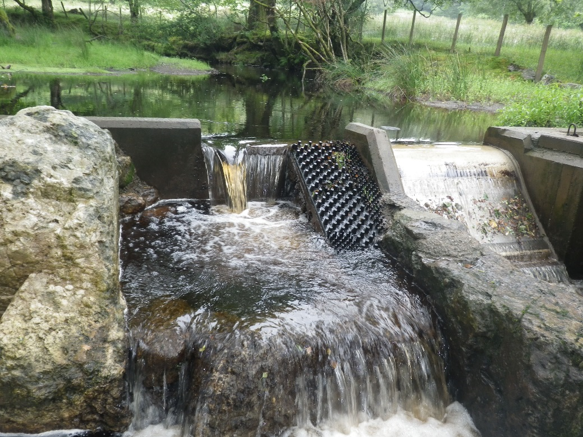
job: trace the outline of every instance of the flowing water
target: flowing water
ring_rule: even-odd
[[[571,282],[563,264],[558,261],[537,218],[523,183],[519,167],[509,154],[499,149],[487,146],[450,144],[424,145],[394,145],[393,149],[406,193],[424,207],[446,218],[458,220],[465,224],[470,234],[477,240],[494,251],[512,261],[526,272],[538,278],[551,282]]]
[[[449,399],[444,373],[446,350],[430,312],[413,291],[415,286],[377,251],[336,253],[311,228],[296,204],[275,199],[292,196],[280,168],[284,159],[277,153],[266,159],[256,137],[281,140],[341,138],[348,122],[401,127],[400,136],[452,141],[479,142],[486,127],[493,124],[493,115],[442,111],[413,105],[382,107],[365,102],[357,96],[322,94],[313,85],[269,71],[270,81],[258,80],[263,71],[241,69],[200,78],[169,77],[151,74],[123,77],[60,77],[11,75],[12,88],[0,89],[0,114],[13,114],[22,108],[46,103],[79,115],[199,118],[208,143],[223,150],[222,155],[206,150],[212,204],[183,200],[158,204],[122,224],[123,290],[128,303],[128,324],[131,335],[131,366],[128,379],[133,421],[127,435],[144,436],[357,436],[463,437],[479,435],[463,407]],[[245,138],[257,149],[240,152],[241,138]],[[249,175],[265,175],[263,179],[249,179]],[[55,435],[72,435],[58,430]]]
[[[134,222],[127,223],[123,249],[124,263],[123,288],[128,302],[135,364],[132,394],[134,417],[133,432],[161,422],[170,429],[170,435],[310,435],[386,435],[404,427],[410,430],[410,436],[425,435],[427,429],[471,435],[471,421],[454,424],[442,421],[449,400],[445,384],[442,356],[445,350],[429,313],[415,296],[407,292],[407,280],[397,274],[377,250],[339,255],[329,248],[322,237],[313,232],[296,206],[286,202],[266,203],[250,202],[243,214],[230,213],[225,206],[214,207],[210,214],[187,203],[164,204],[152,209]]]
[[[225,205],[212,206],[195,201],[169,201],[156,205],[124,223],[122,285],[128,304],[128,321],[132,337],[131,402],[134,420],[127,435],[208,436],[399,436],[479,436],[465,410],[457,403],[450,404],[444,373],[444,346],[431,314],[414,293],[410,281],[376,249],[338,254],[329,247],[323,237],[315,233],[297,206],[287,201],[271,201],[267,203],[251,201],[241,213]],[[224,147],[219,162],[238,166],[245,162],[237,148]],[[252,166],[274,170],[274,158],[252,152]],[[247,186],[264,187],[261,173],[248,174]],[[210,149],[206,151],[207,162],[216,162]],[[273,182],[273,170],[263,175]]]

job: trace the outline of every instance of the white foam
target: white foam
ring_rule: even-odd
[[[410,413],[401,410],[386,420],[378,419],[373,419],[362,422],[357,425],[344,424],[341,418],[317,428],[313,427],[307,428],[295,428],[288,431],[283,437],[481,437],[480,433],[476,428],[467,410],[459,402],[455,402],[446,408],[446,415],[442,421],[433,418],[423,421],[416,418]]]
[[[141,430],[137,431],[126,431],[123,435],[123,437],[179,437],[181,434],[181,430],[179,426],[166,427],[162,424],[157,424],[155,425],[151,425]]]

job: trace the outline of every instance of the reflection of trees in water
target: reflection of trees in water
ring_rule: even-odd
[[[62,102],[62,96],[61,98],[62,91],[61,84],[59,79],[52,79],[49,84],[50,90],[50,105],[57,109],[66,109]]]
[[[11,115],[28,106],[23,99],[30,93],[34,90],[34,86],[29,86],[25,91],[18,93],[17,92],[11,93],[12,97],[7,100],[0,94],[0,115]]]
[[[345,109],[343,105],[337,102],[328,100],[328,101],[319,101],[310,112],[305,116],[306,122],[308,128],[306,132],[309,140],[317,141],[331,139],[339,139],[337,138],[331,138],[337,130],[337,127],[343,123],[343,113]],[[352,121],[352,117],[348,117],[348,122]],[[352,112],[352,108],[348,108],[348,112]]]
[[[73,77],[19,76],[16,90],[0,94],[0,110],[2,114],[13,114],[23,107],[50,104],[58,108],[65,108],[80,116],[132,116],[174,118],[195,118],[200,119],[204,135],[227,134],[249,137],[295,140],[321,140],[342,138],[345,126],[352,121],[373,125],[391,125],[401,128],[400,136],[421,137],[445,141],[470,141],[479,142],[486,128],[493,123],[494,115],[461,111],[443,111],[418,105],[378,107],[366,102],[359,96],[341,95],[310,89],[309,82],[304,90],[299,78],[289,77],[277,72],[267,71],[263,79],[258,72],[238,70],[229,75],[224,74],[201,77],[178,77],[154,75],[114,77]]]

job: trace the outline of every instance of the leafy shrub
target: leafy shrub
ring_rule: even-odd
[[[514,126],[541,127],[565,127],[572,123],[579,125],[583,124],[583,90],[574,91],[569,89],[562,88],[556,85],[552,86],[548,86],[538,85],[531,94],[517,101],[506,106],[503,110],[499,119],[499,123],[503,125]]]
[[[167,30],[168,34],[186,41],[198,43],[202,45],[207,45],[212,43],[218,39],[225,30],[226,25],[224,21],[218,19],[211,15],[193,10],[188,10],[182,12],[174,21],[168,24],[169,28]]]

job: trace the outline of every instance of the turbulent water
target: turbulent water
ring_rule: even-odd
[[[123,286],[128,305],[134,363],[131,392],[134,421],[128,435],[209,436],[229,435],[336,436],[479,436],[463,407],[456,403],[450,405],[445,384],[440,338],[428,310],[407,290],[408,280],[396,272],[379,251],[336,254],[321,237],[313,232],[297,207],[284,201],[269,205],[252,201],[241,214],[230,213],[226,207],[214,207],[211,214],[186,202],[156,206],[124,224],[123,256]],[[152,350],[166,359],[152,374]]]

